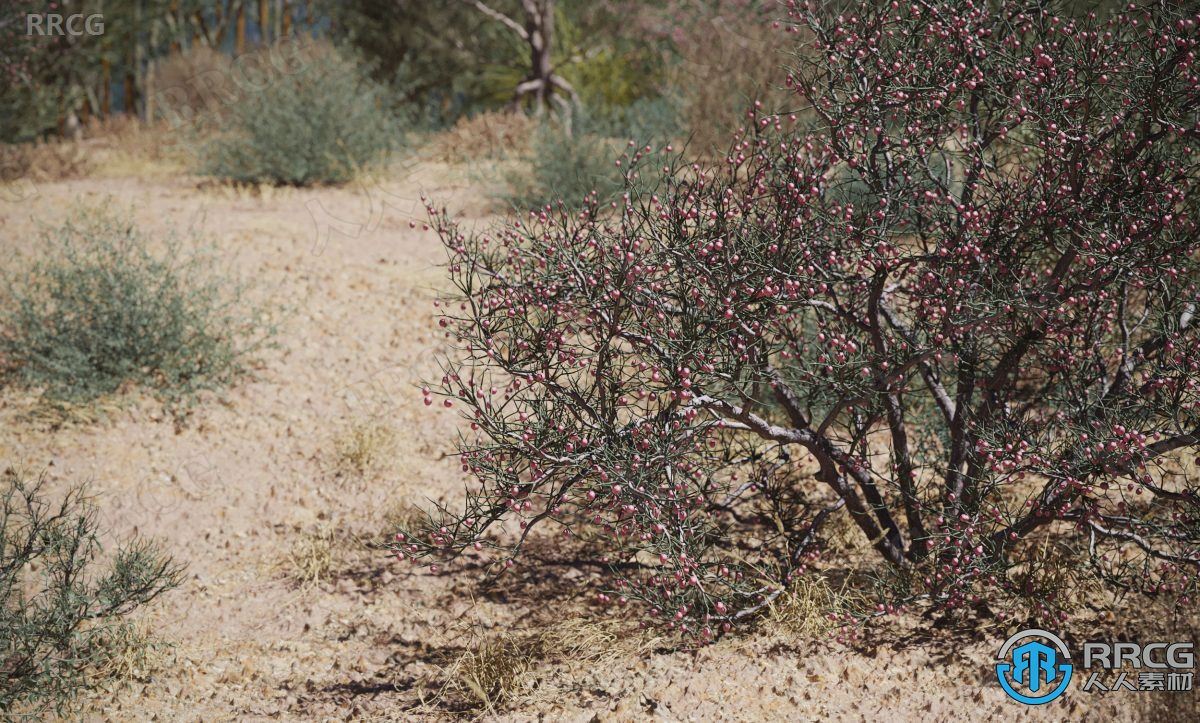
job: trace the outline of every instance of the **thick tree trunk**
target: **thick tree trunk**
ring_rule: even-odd
[[[522,86],[529,86],[534,97],[537,109],[542,109],[552,93],[551,77],[553,73],[551,55],[554,27],[554,0],[529,0],[524,3],[526,10],[526,23],[527,39],[531,56],[531,74],[518,88],[517,95],[520,99]]]
[[[481,12],[503,24],[517,34],[528,46],[530,53],[530,72],[515,88],[511,109],[518,110],[527,98],[532,97],[535,111],[541,113],[549,102],[553,101],[561,107],[569,125],[571,107],[578,102],[577,94],[571,85],[554,71],[552,56],[554,31],[555,0],[521,0],[525,22],[519,23],[480,0],[465,0]]]

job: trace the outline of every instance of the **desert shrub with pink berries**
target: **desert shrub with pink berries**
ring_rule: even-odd
[[[1055,543],[1057,565],[1072,565],[1108,585],[1189,604],[1200,567],[1200,333],[1200,208],[1200,14],[1175,3],[1141,3],[1113,16],[1070,17],[1039,3],[910,1],[825,10],[814,2],[791,2],[782,28],[798,47],[786,76],[796,115],[752,115],[721,164],[688,164],[667,148],[634,148],[621,162],[631,180],[623,197],[583,205],[555,204],[488,230],[466,230],[431,205],[458,297],[443,300],[441,325],[457,347],[427,402],[462,412],[470,422],[459,451],[468,482],[465,507],[435,510],[428,523],[397,534],[396,555],[422,565],[465,554],[510,567],[534,531],[585,537],[614,564],[602,601],[624,614],[704,641],[763,610],[821,555],[825,524],[842,516],[861,532],[868,555],[848,560],[888,581],[880,606],[924,605],[943,610],[1030,608],[1029,546]],[[1043,620],[1062,615],[1052,595],[1038,595],[1032,613]]]

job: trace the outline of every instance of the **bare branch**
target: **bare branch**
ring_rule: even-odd
[[[461,0],[473,6],[482,13],[495,20],[496,20],[515,32],[522,40],[527,41],[531,38],[525,27],[506,15],[488,6],[480,0]]]

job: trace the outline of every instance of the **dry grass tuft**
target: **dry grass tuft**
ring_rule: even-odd
[[[184,171],[189,160],[190,147],[177,131],[163,124],[146,125],[123,114],[106,119],[94,119],[87,124],[85,137],[78,142],[59,140],[20,144],[0,144],[0,182],[26,181],[35,183],[60,181],[85,177],[160,177]]]
[[[23,179],[36,182],[56,181],[85,176],[91,168],[91,164],[81,144],[67,141],[40,141],[35,143],[17,144],[0,144],[0,182],[8,182]]]
[[[122,115],[89,126],[89,138],[85,143],[88,155],[94,167],[92,175],[104,177],[166,177],[186,172],[192,158],[192,144],[181,132],[163,123],[147,125]]]
[[[820,535],[832,550],[848,553],[860,552],[864,550],[871,551],[869,541],[847,511],[843,509],[831,515],[820,530]]]
[[[522,640],[508,633],[485,635],[476,633],[464,653],[446,669],[447,684],[468,692],[486,708],[491,711],[529,692],[533,682],[530,675],[533,669],[533,661],[541,657],[541,644],[536,640]]]
[[[323,524],[311,530],[302,532],[288,551],[285,562],[285,566],[288,576],[295,581],[303,588],[310,588],[329,579],[334,568],[336,547],[338,542],[335,529],[331,525]]]
[[[468,641],[463,652],[440,669],[441,687],[432,699],[422,699],[425,710],[431,713],[449,696],[465,698],[467,704],[481,708],[491,715],[505,709],[526,709],[532,705],[551,704],[569,691],[593,684],[588,682],[595,673],[643,656],[665,643],[666,638],[655,631],[630,629],[629,621],[568,615],[543,629],[518,635],[487,630],[476,624],[462,626],[461,635]]]
[[[144,617],[135,621],[112,626],[103,631],[96,640],[101,652],[93,671],[95,679],[105,681],[105,687],[110,690],[134,682],[148,682],[160,670],[164,669],[168,662],[171,646],[154,635],[152,622]]]
[[[386,471],[397,452],[397,434],[391,424],[378,418],[369,418],[352,421],[333,441],[333,451],[330,465],[332,474],[338,478],[366,480]]]
[[[1034,536],[1013,552],[1014,566],[1010,574],[1019,594],[1032,601],[1044,603],[1047,607],[1071,613],[1077,612],[1086,604],[1094,604],[1107,598],[1103,585],[1089,564],[1086,550],[1079,549],[1083,543],[1046,536]]]
[[[632,630],[629,622],[616,619],[596,619],[584,616],[573,616],[564,619],[551,627],[539,636],[539,645],[547,657],[553,656],[561,659],[571,668],[607,666],[621,659],[638,658],[665,642],[665,638],[656,632],[648,630]]]
[[[400,499],[391,503],[384,509],[381,519],[381,524],[386,537],[390,539],[399,529],[414,529],[429,516],[419,507],[404,499]]]
[[[494,159],[527,152],[536,128],[536,120],[521,113],[489,112],[470,117],[461,118],[452,128],[431,138],[427,148],[432,159],[453,164],[461,164],[486,159]]]
[[[572,617],[563,620],[549,629],[540,636],[540,643],[546,649],[571,660],[586,662],[592,662],[619,655],[627,638],[619,627],[606,620],[598,620],[581,617]]]
[[[787,590],[771,603],[763,624],[768,630],[806,639],[814,639],[828,634],[838,627],[836,617],[857,609],[861,602],[856,594],[848,590],[845,583],[840,590],[835,590],[823,575],[813,573],[798,576],[792,581]]]

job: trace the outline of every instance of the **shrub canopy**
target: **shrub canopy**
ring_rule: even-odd
[[[209,256],[185,248],[180,241],[167,239],[160,251],[152,250],[148,238],[125,218],[103,212],[85,211],[79,217],[46,234],[44,252],[20,278],[10,280],[5,307],[0,313],[0,380],[40,389],[49,400],[83,404],[117,392],[126,384],[141,385],[158,395],[171,410],[183,415],[197,391],[223,388],[245,371],[248,355],[265,339],[266,333],[253,321],[253,311],[239,308],[241,289],[218,275]]]
[[[395,552],[425,562],[481,550],[495,562],[515,560],[532,529],[598,530],[615,568],[603,601],[702,640],[762,608],[812,563],[826,521],[846,514],[875,552],[890,602],[961,608],[1029,593],[1018,560],[1040,536],[1068,541],[1077,561],[1107,583],[1189,602],[1200,565],[1200,482],[1190,458],[1200,440],[1200,354],[1196,354],[1200,256],[1197,214],[1200,151],[1200,17],[1170,4],[1148,4],[1112,18],[1058,16],[1041,6],[1003,2],[863,4],[836,14],[797,1],[785,28],[802,46],[787,77],[798,115],[755,117],[720,165],[690,165],[646,147],[624,159],[640,175],[668,166],[656,190],[579,208],[555,205],[487,231],[467,232],[431,206],[458,295],[445,303],[442,324],[458,347],[437,390],[471,422],[459,451],[470,484],[465,510],[440,509],[429,524],[400,532]],[[1053,596],[1032,600],[1038,618],[1062,614]]]
[[[203,170],[206,174],[238,182],[261,183],[302,186],[346,183],[361,171],[383,161],[399,144],[400,126],[388,112],[384,88],[365,76],[356,63],[329,47],[313,46],[299,71],[284,75],[273,75],[262,87],[245,89],[236,104],[224,110],[217,137],[207,144],[203,153]]]
[[[48,501],[44,480],[28,480],[11,469],[0,474],[0,648],[5,675],[0,676],[0,710],[17,715],[38,713],[52,707],[61,715],[73,709],[79,693],[105,682],[104,666],[124,643],[128,616],[182,582],[182,568],[148,541],[136,540],[118,548],[105,559],[97,534],[99,525],[96,508],[80,487],[72,488],[57,502]]]

